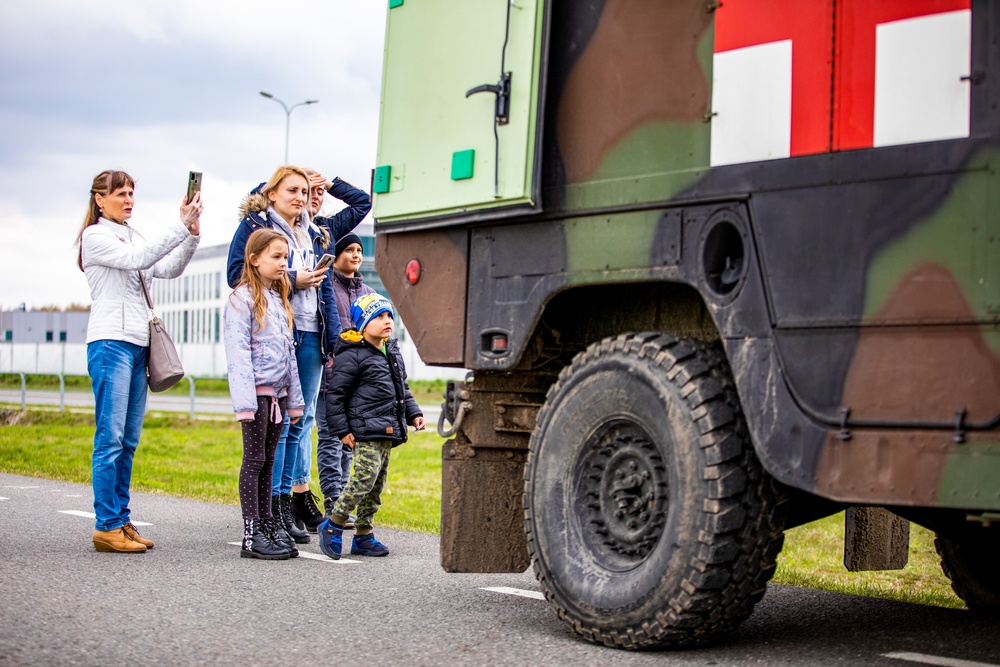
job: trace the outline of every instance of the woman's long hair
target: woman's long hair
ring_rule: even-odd
[[[124,171],[116,170],[105,170],[96,176],[93,181],[86,215],[83,224],[76,240],[78,248],[78,266],[83,272],[82,249],[82,239],[84,231],[90,226],[96,223],[101,215],[101,211],[97,204],[95,195],[99,194],[104,198],[124,186],[135,188],[134,179]]]
[[[268,304],[265,294],[265,289],[258,268],[252,264],[251,260],[262,255],[274,240],[279,240],[287,246],[288,242],[283,234],[273,229],[258,229],[249,236],[245,248],[244,262],[241,277],[238,285],[248,285],[253,298],[253,313],[257,326],[255,330],[259,331],[264,327]],[[287,273],[281,279],[273,282],[272,287],[280,296],[286,313],[289,329],[293,329],[293,316],[289,299],[290,285]]]

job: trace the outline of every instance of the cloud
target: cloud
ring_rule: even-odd
[[[5,2],[0,10],[0,194],[5,242],[0,245],[0,262],[6,274],[26,277],[0,285],[0,308],[25,301],[34,306],[90,301],[84,278],[75,267],[73,243],[82,220],[92,178],[106,167],[123,168],[137,179],[135,219],[147,224],[176,217],[189,169],[204,172],[203,246],[229,242],[236,222],[237,206],[248,189],[267,178],[284,159],[285,113],[277,103],[258,96],[265,89],[290,104],[309,98],[321,103],[295,109],[291,117],[289,161],[313,167],[368,189],[375,158],[386,3],[367,0],[212,1],[112,0],[95,5],[74,0],[43,0],[33,3]]]

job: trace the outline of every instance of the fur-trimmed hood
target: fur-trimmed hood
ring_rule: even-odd
[[[240,220],[252,214],[265,212],[269,204],[266,197],[258,190],[254,190],[247,195],[241,202],[239,208],[239,212]]]

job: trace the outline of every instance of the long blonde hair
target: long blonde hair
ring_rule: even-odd
[[[101,211],[96,202],[96,194],[106,197],[120,188],[126,186],[135,188],[134,179],[126,172],[119,170],[105,170],[96,176],[93,181],[86,215],[76,241],[78,248],[78,266],[83,272],[82,251],[82,236],[86,229],[97,222],[101,215]]]
[[[257,267],[253,265],[251,260],[260,256],[265,252],[272,242],[279,240],[288,246],[288,241],[282,233],[272,229],[258,229],[249,236],[245,248],[244,262],[241,277],[238,286],[247,285],[253,297],[253,313],[257,326],[255,330],[260,331],[264,326],[268,308],[264,285]],[[290,285],[287,274],[280,279],[273,282],[272,286],[281,298],[288,322],[289,330],[293,330],[293,315],[289,299]]]

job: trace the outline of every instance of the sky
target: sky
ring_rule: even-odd
[[[239,219],[238,208],[242,197],[284,162],[286,114],[281,105],[258,94],[267,90],[289,106],[311,98],[320,103],[295,108],[290,115],[289,162],[341,178],[367,191],[376,159],[380,87],[387,0],[172,0],[168,2],[145,0],[38,0],[0,3],[0,310],[91,303],[86,279],[76,266],[76,244],[94,176],[108,168],[125,170],[137,181],[132,223],[142,230],[177,219],[190,169],[203,172],[202,247],[229,243]],[[328,199],[324,212],[338,211],[340,203]]]

